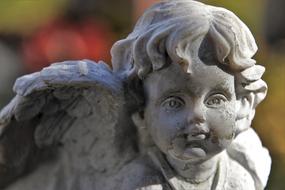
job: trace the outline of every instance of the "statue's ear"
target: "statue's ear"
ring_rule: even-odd
[[[132,119],[134,123],[137,127],[139,129],[145,129],[146,127],[146,123],[144,117],[144,111],[138,111],[132,114]]]
[[[153,147],[154,145],[154,143],[148,130],[147,129],[146,121],[144,115],[144,111],[140,111],[132,114],[132,119],[137,128],[138,132],[138,136],[139,138],[138,143],[139,141],[139,146],[140,152],[145,153],[146,153],[149,147]]]
[[[237,99],[237,108],[236,106],[237,114],[237,120],[245,119],[252,120],[254,116],[255,112],[255,108],[254,104],[255,100],[254,101],[255,97],[253,92],[251,92],[247,94],[242,96]]]

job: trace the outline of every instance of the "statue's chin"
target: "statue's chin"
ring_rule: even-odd
[[[194,161],[198,161],[205,160],[207,159],[207,155],[205,150],[203,148],[199,147],[186,147],[182,152],[178,152],[174,149],[172,149],[168,150],[168,155],[175,159],[188,162]]]

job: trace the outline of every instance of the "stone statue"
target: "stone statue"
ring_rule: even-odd
[[[96,64],[88,60],[62,62],[53,64],[39,72],[21,77],[15,82],[14,91],[18,94],[0,113],[0,188],[7,190],[95,190],[184,190],[193,189],[197,190],[214,189],[218,190],[243,189],[264,189],[270,172],[271,160],[267,149],[263,148],[260,139],[250,126],[255,113],[256,106],[266,97],[267,85],[261,78],[265,69],[252,59],[258,48],[251,33],[244,23],[230,11],[191,0],[167,0],[159,3],[147,10],[137,23],[132,33],[126,38],[115,43],[112,49],[112,70],[103,61]]]

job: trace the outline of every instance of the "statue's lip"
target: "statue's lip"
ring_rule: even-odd
[[[187,140],[189,143],[189,141],[204,140],[207,138],[207,134],[203,133],[199,133],[195,134],[191,134],[187,135]]]
[[[189,157],[193,157],[193,156],[197,158],[201,158],[206,156],[207,154],[205,150],[206,149],[204,149],[200,147],[189,147],[191,148],[187,148],[184,152],[184,156]]]
[[[195,134],[189,134],[187,135],[185,141],[186,139],[185,146],[187,148],[200,148],[204,149],[205,147],[204,148],[205,142],[203,141],[207,140],[208,136],[208,134],[202,133],[197,133]]]
[[[195,141],[197,140],[193,141],[190,141],[185,144],[185,147],[188,148],[204,148],[203,143],[200,141]]]

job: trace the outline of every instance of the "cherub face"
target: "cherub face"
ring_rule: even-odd
[[[232,141],[234,137],[234,133],[236,116],[236,101],[234,81],[234,76],[224,71],[216,65],[207,65],[199,61],[193,64],[190,74],[186,72],[177,64],[172,64],[168,67],[156,72],[149,74],[145,81],[144,85],[147,101],[144,116],[146,125],[155,143],[160,149],[164,153],[177,159],[186,160],[201,160],[208,159],[225,149]]]

